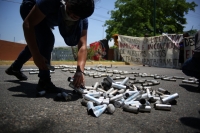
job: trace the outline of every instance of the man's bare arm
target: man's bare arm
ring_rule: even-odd
[[[78,44],[78,54],[77,65],[77,69],[81,69],[79,70],[84,71],[84,69],[87,57],[87,30],[83,30],[82,35]]]
[[[84,85],[85,83],[84,84],[85,80],[84,82],[84,76],[82,72],[84,71],[84,69],[87,57],[87,30],[83,30],[82,33],[82,35],[78,44],[78,52],[77,67],[77,71],[74,76],[74,80],[73,82],[75,86],[76,87],[80,87],[80,85]]]

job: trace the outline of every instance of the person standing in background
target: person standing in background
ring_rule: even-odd
[[[185,63],[184,63],[182,67],[182,71],[185,75],[195,77],[197,79],[198,79],[199,84],[198,85],[197,90],[199,90],[200,92],[200,80],[199,82],[200,78],[200,30],[196,33],[195,38],[195,46],[194,53],[191,58],[187,59]]]

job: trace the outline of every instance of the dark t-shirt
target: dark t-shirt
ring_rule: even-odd
[[[36,4],[42,12],[46,17],[47,23],[50,27],[58,26],[61,35],[64,39],[65,43],[70,46],[74,46],[78,44],[79,41],[81,36],[82,30],[87,30],[88,28],[88,20],[87,18],[78,20],[79,21],[74,22],[74,24],[70,26],[65,23],[67,22],[63,20],[62,14],[60,9],[62,5],[61,0],[36,0]]]

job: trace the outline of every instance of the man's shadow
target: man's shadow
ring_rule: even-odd
[[[37,89],[36,91],[37,84],[36,84],[25,82],[18,80],[7,80],[4,82],[10,82],[19,84],[14,87],[8,88],[9,91],[16,92],[20,92],[23,94],[14,94],[11,96],[18,97],[35,98],[40,98],[42,97],[37,97]],[[82,97],[81,95],[77,94],[75,94],[73,90],[69,90],[57,87],[62,91],[60,92],[64,92],[68,94],[69,93],[73,94],[72,97],[72,99],[67,102],[74,101],[75,101]],[[58,93],[46,93],[43,97],[44,97],[48,99],[50,98],[55,99],[55,97],[56,97]],[[60,101],[55,100],[58,102],[63,102],[66,100],[58,100]]]
[[[200,119],[199,118],[191,117],[184,117],[180,118],[180,121],[185,125],[193,128],[196,129],[200,130]]]
[[[196,89],[198,88],[192,85],[186,84],[181,84],[178,86],[180,86],[186,89],[187,91],[192,92],[200,93],[200,90]]]

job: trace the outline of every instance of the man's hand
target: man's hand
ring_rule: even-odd
[[[83,86],[85,86],[84,76],[82,72],[81,71],[77,71],[74,76],[74,78],[73,82],[74,86],[78,88],[82,85]]]
[[[34,62],[37,67],[42,70],[48,70],[48,68],[46,64],[47,63],[47,59],[40,54],[39,54],[35,56],[33,56],[33,58]]]

